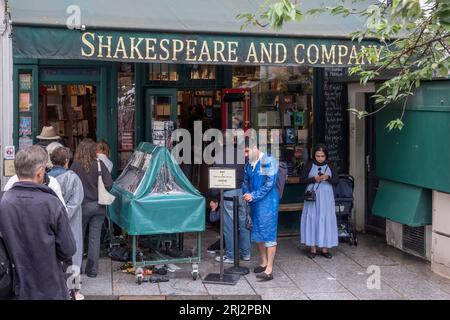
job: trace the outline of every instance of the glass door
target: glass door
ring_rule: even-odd
[[[174,129],[176,129],[176,121],[178,115],[176,89],[148,89],[146,92],[146,118],[145,122],[146,126],[146,141],[150,141],[154,144],[170,148],[172,147],[170,140],[171,140],[171,135]]]

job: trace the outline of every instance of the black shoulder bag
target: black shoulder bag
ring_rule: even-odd
[[[317,185],[317,186],[314,190],[314,185],[312,190],[306,190],[304,196],[304,201],[315,202],[316,200],[316,193],[322,181],[320,181]],[[328,169],[328,165],[327,165],[324,171],[324,173],[319,173],[319,175],[323,175],[327,170]]]

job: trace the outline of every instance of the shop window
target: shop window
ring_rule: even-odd
[[[177,99],[178,121],[177,127],[186,129],[192,133],[193,133],[193,121],[202,121],[203,129],[205,131],[211,128],[221,129],[221,90],[180,90],[177,94]]]
[[[39,114],[39,131],[45,126],[50,126],[54,128],[56,134],[61,138],[60,142],[74,151],[75,151],[79,143],[85,138],[96,139],[96,87],[89,85],[40,85]]]
[[[151,81],[179,81],[178,65],[174,64],[156,63],[152,64],[149,64],[149,78],[147,78]]]
[[[190,75],[191,80],[215,80],[216,78],[216,66],[212,65],[193,65],[191,70]]]
[[[19,139],[18,141],[19,145],[19,149],[29,146],[33,144],[32,129],[32,73],[27,71],[19,72]]]
[[[239,66],[233,68],[233,88],[251,88],[251,128],[256,129],[267,129],[267,150],[281,159],[287,162],[288,170],[288,177],[298,177],[303,166],[309,160],[309,151],[312,145],[313,113],[312,82],[312,68],[302,67],[243,67]]]
[[[119,171],[122,171],[125,167],[129,159],[133,152],[135,143],[135,84],[134,64],[121,63],[118,75],[118,151]]]

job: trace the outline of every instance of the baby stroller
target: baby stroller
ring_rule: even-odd
[[[354,245],[357,246],[357,239],[354,228],[352,216],[353,202],[354,180],[353,176],[349,175],[339,175],[339,183],[334,188],[334,192],[336,212],[337,218],[338,232],[339,242],[348,242],[350,246]]]

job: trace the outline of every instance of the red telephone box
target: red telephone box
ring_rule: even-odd
[[[245,131],[250,128],[250,97],[251,89],[222,89],[222,129],[233,129],[233,118],[235,118],[235,121],[239,121],[241,128]]]

